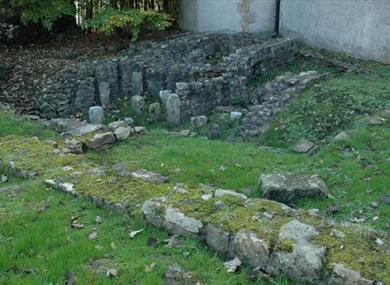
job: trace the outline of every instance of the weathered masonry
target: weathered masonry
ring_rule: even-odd
[[[280,29],[283,36],[293,37],[312,45],[323,48],[345,52],[353,56],[366,59],[374,59],[390,64],[390,0],[344,0],[340,1],[328,0],[280,0]],[[185,30],[207,32],[225,31],[236,32],[262,32],[270,35],[274,31],[277,0],[181,0],[180,13],[180,25]]]
[[[255,35],[247,34],[228,35],[224,34],[193,34],[189,33],[160,42],[144,42],[124,51],[120,57],[83,63],[52,81],[42,93],[35,106],[35,110],[49,118],[67,116],[79,111],[85,111],[91,106],[102,104],[100,94],[102,84],[109,86],[110,100],[114,101],[117,99],[135,95],[146,95],[149,101],[160,101],[159,93],[163,90],[169,90],[180,97],[181,105],[181,114],[183,118],[206,113],[221,105],[230,105],[236,103],[248,101],[250,94],[247,82],[254,77],[266,73],[272,69],[286,64],[293,56],[297,50],[295,43],[288,39],[277,39],[265,40]]]

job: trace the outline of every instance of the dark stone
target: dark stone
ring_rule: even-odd
[[[212,123],[208,125],[207,135],[209,139],[215,139],[220,136],[221,132],[221,128],[218,124],[214,123]]]

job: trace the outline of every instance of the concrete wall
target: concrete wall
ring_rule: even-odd
[[[374,59],[385,62],[390,63],[390,0],[282,0],[281,13],[281,30],[283,35],[297,38],[312,45],[333,50],[345,52],[354,56],[367,59]]]
[[[274,27],[275,0],[181,0],[179,22],[180,27],[185,30],[203,32],[217,32],[221,31],[236,32],[272,32]]]

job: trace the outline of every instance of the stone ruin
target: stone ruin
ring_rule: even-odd
[[[180,112],[183,119],[202,114],[206,114],[218,106],[225,106],[249,101],[253,93],[248,86],[249,81],[256,76],[264,74],[276,67],[284,66],[294,55],[297,49],[295,43],[288,39],[273,39],[265,40],[256,35],[246,34],[227,35],[223,34],[192,34],[188,33],[162,41],[148,41],[135,44],[122,52],[120,57],[109,59],[104,59],[81,63],[78,67],[63,74],[54,79],[43,89],[40,97],[35,104],[36,111],[47,118],[65,117],[80,111],[85,112],[90,107],[96,105],[106,106],[118,99],[125,99],[137,95],[147,97],[149,102],[156,102],[160,100],[159,95],[162,90],[171,90],[164,93],[177,94],[180,100]]]

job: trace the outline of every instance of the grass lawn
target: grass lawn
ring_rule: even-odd
[[[390,106],[390,67],[367,63],[363,72],[340,75],[328,81],[312,86],[287,107],[276,119],[270,130],[261,141],[264,146],[259,146],[259,141],[234,143],[197,137],[193,138],[176,137],[161,133],[157,128],[150,135],[135,137],[117,145],[107,151],[87,153],[86,160],[109,166],[125,161],[137,168],[143,168],[168,175],[173,182],[192,184],[204,183],[227,189],[250,192],[249,196],[257,197],[261,195],[257,181],[261,173],[268,173],[286,171],[305,174],[319,174],[326,182],[334,198],[317,201],[296,201],[296,207],[318,208],[325,214],[330,206],[338,206],[337,211],[331,215],[338,220],[347,221],[355,217],[365,217],[364,225],[375,229],[390,232],[390,205],[382,203],[377,207],[371,207],[371,202],[377,202],[381,195],[389,192],[390,178],[390,125],[388,120],[381,125],[368,125],[364,113],[378,114]],[[204,284],[293,284],[282,277],[268,281],[249,278],[244,269],[237,274],[226,273],[221,260],[199,242],[191,239],[182,239],[183,246],[175,248],[166,248],[163,242],[169,235],[146,225],[142,217],[114,213],[98,208],[91,202],[46,189],[40,180],[17,180],[11,176],[10,181],[0,186],[9,190],[0,191],[0,284],[63,284],[68,271],[77,277],[77,284],[165,284],[164,273],[170,264],[179,264],[184,269],[192,272],[193,276]],[[58,135],[37,124],[18,119],[7,111],[0,111],[0,137],[15,135],[27,137],[36,136],[46,140]],[[312,156],[294,154],[289,147],[299,138],[307,138],[322,144],[319,151]],[[92,262],[104,258],[108,267],[117,269],[119,273],[117,278],[106,277],[104,273],[96,273],[91,267]],[[332,137],[341,130],[348,130],[350,139],[336,143]],[[72,217],[78,217],[78,221],[86,226],[82,229],[71,229]],[[87,239],[93,228],[97,229],[98,237],[94,240]],[[128,234],[133,230],[145,229],[132,240]],[[20,187],[21,192],[6,188],[13,185]],[[160,241],[159,245],[152,247],[147,245],[156,240]],[[102,224],[95,223],[96,216],[102,217]],[[0,169],[0,176],[5,171]]]
[[[178,264],[184,269],[191,271],[194,277],[204,284],[269,284],[261,281],[253,282],[242,272],[238,274],[230,274],[225,271],[221,260],[199,242],[182,238],[183,244],[175,248],[164,247],[164,240],[169,238],[167,234],[144,224],[143,219],[114,213],[96,207],[90,202],[83,199],[78,199],[47,189],[38,181],[23,181],[11,179],[9,183],[0,186],[18,185],[22,192],[14,195],[8,191],[0,193],[0,284],[64,284],[66,273],[71,272],[78,278],[76,284],[164,284],[164,274],[169,265]],[[106,277],[105,273],[95,273],[90,264],[99,259],[105,259],[107,269],[113,268],[118,270],[118,277],[113,278]],[[86,226],[82,229],[71,229],[72,217],[78,217],[78,221]],[[97,228],[98,236],[96,240],[89,240],[88,236],[94,228]],[[145,230],[133,239],[128,236],[129,232],[141,229]],[[156,247],[147,246],[149,239],[156,239],[161,243]],[[97,215],[103,219],[101,225],[95,222]],[[152,263],[153,269],[148,270]],[[283,285],[287,283],[280,279]]]

